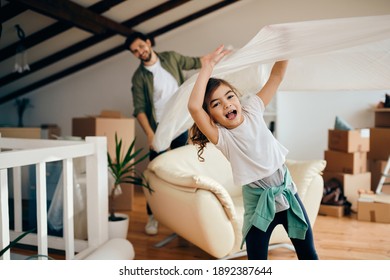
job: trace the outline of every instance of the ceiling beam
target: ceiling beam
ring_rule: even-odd
[[[94,45],[114,35],[114,34],[110,34],[97,35],[83,40],[75,44],[37,61],[30,65],[30,71],[26,71],[22,73],[16,73],[14,72],[0,78],[0,87],[12,82],[23,77],[31,74],[59,61],[80,51],[84,49]],[[134,26],[161,14],[177,7],[191,0],[176,0],[174,1],[168,1],[142,13],[141,14],[123,22],[122,24],[130,28]],[[12,50],[12,56],[15,52],[16,45]],[[0,59],[1,57],[1,50],[0,52]],[[24,39],[28,41],[28,38]]]
[[[21,5],[14,3],[8,3],[7,5],[3,6],[2,5],[1,0],[0,1],[0,38],[1,40],[3,30],[3,26],[2,24],[8,20],[22,13],[27,10],[26,8],[21,6]]]
[[[11,100],[19,97],[47,84],[58,80],[92,65],[119,53],[123,51],[124,49],[122,45],[120,45],[110,50],[100,54],[76,65],[69,67],[69,68],[52,75],[44,79],[27,86],[23,88],[19,89],[0,98],[0,105]],[[198,18],[203,16],[236,2],[241,0],[225,0],[225,1],[218,3],[200,11],[189,16],[183,18],[174,23],[158,29],[154,31],[148,34],[156,34],[160,35],[171,30]]]
[[[7,5],[1,6],[0,11],[0,24],[5,22],[14,17],[22,13],[28,9],[22,5],[21,5],[18,3],[8,3]]]
[[[153,38],[172,30],[176,28],[192,21],[206,15],[236,2],[241,1],[239,0],[227,0],[220,2],[201,10],[193,14],[183,18],[165,26],[158,29],[150,33],[149,32],[149,36]]]
[[[103,34],[109,31],[126,36],[133,32],[126,27],[114,21],[93,12],[74,2],[65,0],[58,0],[54,1],[50,0],[11,0],[19,2],[25,5],[30,9],[61,21],[67,22],[94,34]]]
[[[60,21],[53,24],[43,29],[36,32],[29,36],[25,37],[23,45],[26,50],[53,37],[75,26],[69,23]],[[87,8],[96,13],[103,13],[107,11],[114,6],[125,1],[123,0],[104,0],[106,1],[101,1]],[[14,55],[19,42],[16,42],[0,50],[0,62]],[[10,3],[13,4],[19,4],[17,3]]]
[[[128,20],[123,23],[124,25],[133,27],[147,20],[160,15],[184,4],[191,1],[192,0],[173,0],[166,2],[146,11]]]

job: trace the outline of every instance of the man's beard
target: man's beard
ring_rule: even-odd
[[[146,59],[144,59],[140,58],[140,60],[144,63],[145,63],[149,62],[152,58],[152,52],[150,52]]]

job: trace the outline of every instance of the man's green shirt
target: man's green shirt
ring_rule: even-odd
[[[132,79],[132,90],[134,110],[133,114],[135,117],[140,113],[144,111],[154,132],[158,126],[155,119],[155,110],[153,102],[153,74],[144,67],[142,62],[135,72]],[[166,52],[156,53],[161,62],[161,66],[171,74],[176,80],[179,86],[185,81],[185,77],[183,71],[186,70],[199,69],[201,66],[201,62],[199,57],[191,57],[185,56],[173,51],[168,51]]]

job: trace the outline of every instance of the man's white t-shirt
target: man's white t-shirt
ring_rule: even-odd
[[[168,100],[172,97],[179,87],[178,83],[172,75],[162,67],[159,58],[156,63],[150,66],[145,66],[146,69],[150,71],[153,75],[153,86],[154,90],[153,95],[153,99],[155,111],[156,122],[159,123],[162,117],[163,111]]]
[[[288,151],[273,135],[267,126],[263,118],[263,114],[265,110],[264,104],[258,96],[254,95],[247,99],[242,105],[242,112],[244,119],[242,123],[237,127],[233,129],[228,129],[218,125],[218,142],[216,146],[226,157],[229,161],[232,167],[233,176],[235,184],[242,186],[269,176],[279,169],[285,162]]]

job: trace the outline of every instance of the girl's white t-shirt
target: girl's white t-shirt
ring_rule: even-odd
[[[218,125],[218,141],[216,145],[229,161],[231,165],[235,184],[242,186],[258,180],[262,179],[271,175],[285,163],[286,157],[288,151],[274,136],[265,123],[263,116],[265,109],[264,103],[256,94],[243,102],[242,107],[242,112],[244,119],[242,123],[237,127],[233,129],[228,129]]]
[[[159,123],[162,117],[163,112],[167,102],[174,94],[178,88],[178,83],[172,75],[162,67],[159,58],[156,63],[150,66],[145,66],[146,69],[150,71],[153,75],[153,99],[155,111],[155,115],[157,123]]]

